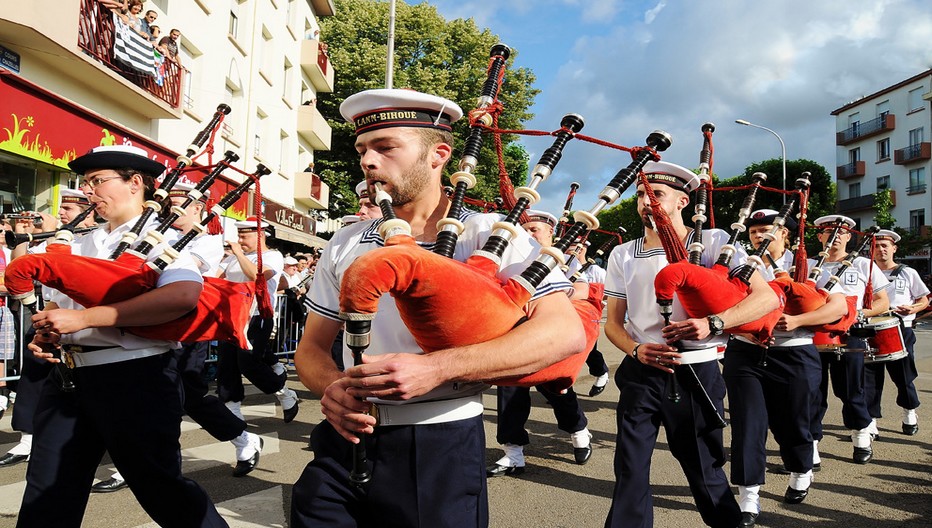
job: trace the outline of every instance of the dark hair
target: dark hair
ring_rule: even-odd
[[[144,195],[144,201],[153,200],[156,187],[156,179],[158,175],[155,175],[131,168],[116,168],[118,169],[113,169],[123,180],[128,182],[135,173],[139,175],[145,188]]]

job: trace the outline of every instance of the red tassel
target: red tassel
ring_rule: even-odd
[[[650,202],[654,225],[663,246],[668,262],[672,264],[680,261],[688,259],[688,254],[682,242],[676,232],[668,215],[662,208],[655,196],[650,185],[642,174],[640,177],[640,182],[644,187]]]
[[[869,258],[870,263],[868,271],[863,301],[863,308],[867,310],[872,309],[873,299],[873,294],[872,281],[871,279],[874,266],[873,258]],[[871,233],[864,236],[871,236],[870,255],[873,256],[874,252],[875,239]]]
[[[214,215],[208,223],[206,227],[207,227],[207,233],[210,235],[218,235],[223,233],[222,224],[218,215]],[[205,210],[210,211],[217,202],[212,199],[208,199],[205,205]]]

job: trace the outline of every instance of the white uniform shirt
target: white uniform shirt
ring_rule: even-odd
[[[273,270],[274,274],[267,282],[267,287],[272,304],[273,310],[275,310],[277,285],[280,277],[283,273],[284,263],[284,257],[278,250],[268,250],[262,253],[263,261],[263,267]],[[234,282],[243,283],[251,281],[243,271],[235,255],[230,255],[224,262],[225,279]],[[245,255],[250,262],[256,264],[258,260],[258,253],[254,252]],[[251,316],[258,316],[258,305],[254,305]]]
[[[627,300],[627,315],[626,330],[636,342],[665,344],[661,330],[665,324],[657,303],[653,279],[668,263],[663,248],[643,249],[644,238],[639,238],[616,247],[609,256],[605,288],[605,295]],[[727,243],[730,235],[721,229],[703,230],[704,250],[701,261],[702,266],[708,268],[717,260],[721,247]],[[729,335],[723,334],[700,342],[692,341],[682,341],[683,349],[692,350],[724,345]],[[689,318],[675,295],[671,322],[683,321]],[[732,259],[731,268],[746,262],[746,252],[738,245],[738,250]],[[692,242],[694,234],[691,230],[686,246]]]
[[[606,280],[607,273],[605,269],[595,264],[593,264],[586,269],[582,274],[585,280],[590,283],[597,283],[604,284]]]
[[[380,218],[349,225],[338,230],[325,248],[317,265],[306,303],[309,309],[320,316],[341,322],[339,303],[340,286],[346,269],[361,255],[384,245],[377,229],[384,220]],[[391,353],[423,353],[402,321],[392,297],[386,294],[379,300],[378,313],[372,323],[370,345],[365,353],[372,355]],[[502,219],[501,215],[476,213],[468,210],[458,219],[465,223],[465,230],[458,238],[454,254],[455,260],[464,261],[476,250],[481,248],[491,233],[491,224]],[[526,232],[519,230],[518,235],[506,248],[497,277],[504,280],[525,270],[538,254],[539,246]],[[414,401],[455,398],[475,394],[485,389],[488,385],[481,383],[467,384],[447,384]],[[558,290],[570,291],[572,287],[557,267],[538,289],[534,299]],[[353,365],[352,354],[344,342],[344,365]],[[476,313],[477,324],[481,324],[482,313]],[[434,244],[420,244],[430,250]]]
[[[810,344],[814,333],[810,330],[803,328],[798,328],[790,332],[774,330],[774,336],[777,340],[776,346],[781,346],[780,340],[792,339],[808,339]],[[775,259],[778,266],[782,271],[788,272],[794,264],[794,252],[786,250],[781,257]],[[775,270],[770,264],[769,259],[763,257],[765,267],[757,269],[767,281],[771,281],[775,279]],[[801,341],[793,344],[806,344]]]
[[[129,352],[146,349],[159,349],[163,352],[178,346],[175,341],[149,339],[133,335],[115,327],[90,328],[61,336],[62,344],[78,344],[88,346],[105,346],[120,347]],[[72,243],[72,254],[107,259],[120,242],[123,234],[134,226],[139,216],[109,232],[104,226],[79,238]],[[203,280],[193,260],[188,252],[182,251],[179,257],[160,274],[157,283],[157,288],[171,283],[188,281],[202,283]],[[52,290],[50,300],[56,303],[59,308],[72,309],[85,308],[58,291]],[[159,244],[148,254],[147,261],[153,261],[172,241],[170,239],[173,232],[168,232],[165,243]],[[86,354],[114,354],[112,362],[121,361],[120,356],[126,354],[122,352],[94,351]],[[145,233],[156,228],[159,222],[153,215],[142,232]],[[83,280],[93,280],[92,276]]]
[[[883,290],[888,286],[889,282],[879,268],[873,265],[871,260],[863,257],[856,257],[849,268],[845,272],[838,283],[829,293],[841,292],[848,296],[855,296],[857,300],[856,309],[862,309],[867,278],[869,276],[871,280],[873,294]],[[828,282],[829,278],[839,270],[842,265],[842,262],[825,262],[822,267],[823,271],[816,285],[821,288]],[[816,260],[810,259],[809,264],[810,270],[816,264]]]
[[[903,265],[899,274],[895,277],[891,277],[895,268],[890,270],[884,270],[883,274],[890,282],[886,290],[890,301],[891,310],[898,306],[914,304],[914,300],[928,295],[931,292],[922,280],[917,271],[910,267]],[[901,316],[904,322],[911,326],[911,322],[916,318],[916,313],[905,316]]]
[[[223,241],[223,235],[210,235],[205,233],[197,236],[187,245],[187,249],[196,260],[202,275],[215,277],[219,271],[221,262],[224,258]]]

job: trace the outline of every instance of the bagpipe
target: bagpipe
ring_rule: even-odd
[[[220,105],[212,120],[199,134],[183,156],[178,157],[176,166],[164,179],[155,193],[155,199],[147,201],[141,217],[123,238],[109,260],[72,254],[70,244],[73,234],[63,228],[49,244],[45,254],[25,255],[12,261],[6,271],[6,285],[11,294],[34,312],[37,306],[32,281],[37,281],[66,295],[84,307],[106,305],[130,299],[156,287],[160,273],[177,258],[183,247],[203,231],[212,219],[221,215],[230,207],[262,176],[272,172],[261,164],[243,182],[220,200],[201,223],[148,263],[148,254],[157,246],[164,246],[165,234],[177,218],[185,213],[184,208],[204,194],[222,172],[239,158],[234,152],[227,152],[224,157],[188,194],[182,206],[172,207],[171,213],[134,248],[130,250],[153,214],[158,212],[184,168],[192,163],[191,158],[211,138],[230,109],[227,105]],[[195,309],[177,320],[154,326],[126,327],[126,331],[142,337],[185,342],[215,340],[232,342],[245,349],[251,348],[245,333],[251,309],[258,296],[255,283],[237,283],[205,276],[203,289]]]
[[[643,180],[646,194],[650,200],[651,215],[669,264],[659,272],[654,281],[656,299],[663,315],[672,314],[672,302],[675,294],[689,318],[704,318],[731,308],[747,297],[753,268],[749,273],[730,274],[730,263],[737,250],[738,235],[746,230],[745,223],[753,209],[757,191],[766,179],[766,175],[756,172],[752,177],[752,183],[739,211],[737,220],[731,224],[732,232],[728,241],[722,248],[717,260],[709,269],[699,264],[705,247],[701,241],[701,231],[707,218],[705,206],[708,202],[705,196],[711,192],[711,177],[710,166],[714,125],[706,124],[702,127],[704,141],[700,157],[701,162],[697,203],[693,219],[696,224],[694,232],[694,241],[690,246],[689,255],[673,228],[669,218],[655,197],[647,180]],[[752,335],[758,342],[766,343],[770,340],[773,330],[782,314],[783,296],[777,287],[770,285],[781,300],[781,306],[760,319],[725,330],[730,333]]]

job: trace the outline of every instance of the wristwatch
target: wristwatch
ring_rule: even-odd
[[[709,323],[709,327],[710,331],[713,336],[717,336],[721,335],[724,331],[725,327],[724,323],[721,318],[715,315],[711,315],[707,317]]]

